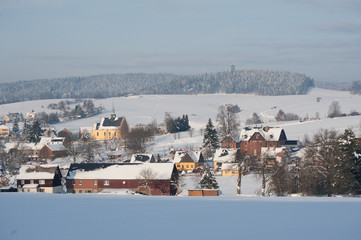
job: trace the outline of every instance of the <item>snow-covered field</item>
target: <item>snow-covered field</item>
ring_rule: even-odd
[[[278,198],[243,197],[162,197],[128,196],[85,194],[74,195],[31,193],[1,193],[0,198],[1,213],[0,218],[0,239],[8,240],[15,239],[57,240],[70,239],[157,239],[263,239],[295,239],[360,240],[359,226],[361,221],[361,198]]]

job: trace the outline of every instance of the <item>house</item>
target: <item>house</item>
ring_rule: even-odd
[[[272,128],[267,126],[268,127],[261,128],[255,127],[257,128],[245,128],[241,130],[240,143],[240,147],[241,153],[250,156],[255,156],[259,157],[261,154],[261,148],[265,147],[269,149],[272,148],[276,148],[284,146],[287,140],[286,134],[282,128],[276,127]]]
[[[288,153],[288,149],[287,151],[286,147],[279,147],[277,148],[262,148],[261,151],[261,158],[265,159],[267,161],[266,164],[266,165],[271,166],[275,165],[277,163],[284,163],[283,161],[284,157],[286,157]]]
[[[16,177],[17,181],[18,191],[21,192],[34,192],[57,193],[62,193],[62,187],[61,180],[62,176],[60,171],[59,166],[51,165],[37,165],[39,166],[31,165],[24,165],[19,170],[20,174]]]
[[[225,137],[221,140],[221,148],[231,148],[236,149],[238,144],[237,143],[235,139],[229,135]]]
[[[53,143],[62,143],[64,139],[62,138],[56,137],[58,138],[53,138],[41,137],[40,142],[36,143],[25,143],[19,142],[21,143],[10,142],[5,144],[6,152],[11,153],[9,152],[18,150],[22,152],[24,154],[27,161],[37,161],[41,160],[40,154],[40,150],[47,144]]]
[[[216,150],[216,151],[213,158],[213,166],[215,170],[220,170],[221,168],[223,163],[234,163],[236,159],[236,156],[238,149],[226,149],[220,148]]]
[[[14,120],[14,118],[12,114],[8,113],[5,115],[4,116],[4,121],[8,123],[9,122],[13,122]]]
[[[68,151],[65,146],[61,143],[48,143],[42,147],[39,154],[41,159],[48,160],[54,160],[54,159],[68,156]]]
[[[31,121],[36,119],[37,115],[37,113],[33,111],[32,112],[28,112],[26,115],[25,119],[28,120],[30,120]]]
[[[176,151],[174,157],[173,162],[175,165],[178,171],[183,171],[183,170],[187,171],[191,171],[195,170],[198,166],[200,166],[204,164],[204,159],[202,154],[201,151],[192,152]]]
[[[0,136],[4,137],[8,137],[10,134],[10,128],[5,125],[0,125]]]
[[[154,155],[152,154],[133,154],[131,158],[130,163],[154,163],[155,161]]]
[[[128,189],[148,195],[175,195],[177,191],[178,173],[173,163],[164,163],[126,164],[118,163],[114,164],[108,163],[89,163],[87,164],[71,164],[67,177],[66,184],[68,193],[98,193],[108,189]]]
[[[239,174],[239,170],[238,165],[237,163],[233,163],[225,162],[227,163],[223,163],[221,167],[221,175],[224,176],[238,176]]]
[[[95,123],[91,131],[91,138],[97,140],[119,139],[123,137],[121,134],[122,133],[121,129],[127,129],[128,127],[125,117],[119,117],[121,118],[116,117],[116,115],[113,109],[113,113],[111,114],[110,118],[104,117],[106,118],[102,118],[100,123]]]

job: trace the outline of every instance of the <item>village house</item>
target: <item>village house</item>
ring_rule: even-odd
[[[100,123],[95,123],[92,129],[91,130],[91,138],[95,140],[119,139],[123,138],[121,129],[129,128],[128,127],[128,125],[124,116],[119,118],[115,116],[114,109],[112,113],[109,118],[105,117],[106,118],[102,118]]]
[[[239,150],[240,149],[236,149],[230,148],[232,149],[226,149],[220,148],[216,150],[216,151],[213,158],[213,167],[215,171],[221,170],[222,165],[225,163],[234,163],[236,159],[237,150],[238,152]]]
[[[238,144],[234,138],[229,135],[225,137],[221,140],[221,148],[231,148],[235,149],[238,148]]]
[[[9,137],[10,133],[10,128],[5,125],[0,125],[0,137]]]
[[[3,118],[5,122],[10,123],[8,122],[13,122],[14,120],[14,118],[12,114],[8,113],[6,114],[5,114]]]
[[[42,147],[39,154],[41,159],[49,161],[57,158],[66,157],[68,156],[68,151],[65,146],[61,143],[48,143]]]
[[[221,176],[237,176],[239,175],[239,171],[238,164],[233,162],[225,162],[227,163],[222,163],[221,168]]]
[[[174,157],[173,162],[175,165],[178,171],[190,171],[188,172],[195,170],[198,166],[202,166],[204,163],[204,159],[201,151],[189,152],[180,151],[176,151]]]
[[[26,160],[29,161],[40,161],[41,159],[40,154],[40,150],[47,144],[53,144],[58,143],[56,144],[62,143],[64,139],[59,137],[53,138],[45,137],[41,137],[40,142],[36,143],[13,142],[6,143],[5,146],[5,150],[8,154],[12,151],[17,151],[15,150],[21,151],[24,155]]]
[[[241,130],[240,139],[240,147],[241,153],[250,156],[261,156],[261,148],[273,149],[287,145],[286,144],[287,138],[285,133],[283,129],[276,127],[273,128],[268,126],[263,128],[245,128]]]
[[[119,163],[115,164],[107,163],[89,163],[87,164],[71,164],[68,173],[66,183],[68,193],[98,193],[108,189],[127,189],[149,195],[175,195],[177,191],[178,174],[175,167],[172,163],[133,164],[124,164]]]
[[[61,180],[62,176],[60,170],[58,166],[50,165],[37,165],[39,166],[31,165],[24,165],[19,169],[19,174],[16,178],[17,180],[18,192],[34,192],[57,193],[62,193],[62,187]]]

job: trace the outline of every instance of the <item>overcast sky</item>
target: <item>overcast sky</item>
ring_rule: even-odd
[[[361,0],[220,0],[95,0],[0,0],[0,82],[98,74],[139,72],[152,73],[158,72],[184,74],[194,74],[229,70],[231,64],[235,64],[237,70],[251,69],[277,70],[303,73],[319,81],[348,81],[361,80]]]

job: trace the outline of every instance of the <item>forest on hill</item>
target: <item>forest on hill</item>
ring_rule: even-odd
[[[229,71],[196,75],[180,75],[160,73],[156,74],[136,73],[99,75],[79,77],[68,77],[64,78],[21,81],[0,84],[0,104],[25,101],[44,99],[85,98],[104,98],[144,94],[201,94],[224,93],[254,93],[260,95],[294,95],[305,94],[309,88],[314,87],[314,80],[304,74],[284,72],[255,70]]]

